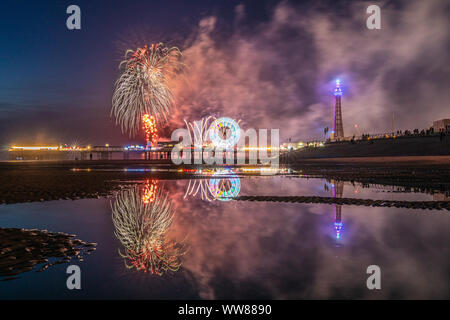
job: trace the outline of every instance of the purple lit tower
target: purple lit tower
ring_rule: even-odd
[[[333,131],[334,135],[333,137],[335,140],[339,140],[344,138],[343,122],[342,117],[341,102],[342,92],[340,86],[340,81],[338,78],[336,81],[336,86],[334,92],[335,100],[334,121]]]

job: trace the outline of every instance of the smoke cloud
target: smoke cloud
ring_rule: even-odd
[[[187,68],[185,74],[174,83],[177,107],[168,126],[159,130],[167,140],[173,130],[184,126],[183,119],[193,121],[211,115],[241,119],[242,128],[280,129],[280,140],[284,143],[288,138],[305,140],[323,138],[323,127],[332,128],[334,80],[340,77],[343,91],[343,121],[346,136],[392,131],[394,117],[394,130],[429,128],[436,119],[449,118],[450,48],[450,3],[445,0],[428,0],[376,1],[381,9],[381,30],[370,30],[366,28],[367,8],[374,1],[323,1],[281,2],[271,7],[244,2],[231,9],[198,8],[187,20],[183,20],[187,13],[173,13],[170,26],[147,18],[153,14],[142,9],[137,20],[135,11],[125,15],[122,22],[118,23],[113,11],[92,20],[93,25],[74,39],[67,34],[59,34],[52,29],[44,38],[58,46],[52,51],[46,41],[36,41],[40,54],[11,60],[10,65],[0,89],[0,153],[11,144],[74,143],[97,145],[139,143],[144,141],[144,132],[132,139],[118,129],[110,115],[111,100],[118,64],[126,50],[160,41],[181,47]],[[41,29],[24,27],[29,38],[39,39],[43,38]],[[7,40],[5,53],[13,55],[22,44]],[[20,39],[17,27],[10,34]],[[208,15],[201,18],[200,10],[207,10]],[[27,55],[35,50],[24,50]]]
[[[242,4],[236,7],[233,33],[225,38],[218,30],[218,17],[210,16],[200,20],[198,27],[184,49],[185,62],[188,67],[186,78],[178,83],[175,90],[179,106],[173,115],[172,127],[182,126],[183,118],[191,121],[207,115],[226,116],[244,120],[242,128],[279,128],[282,141],[288,138],[310,139],[323,137],[323,127],[332,127],[334,79],[340,78],[344,89],[343,106],[344,128],[346,135],[391,131],[394,117],[394,129],[429,128],[433,121],[450,115],[444,103],[450,99],[448,88],[450,74],[448,53],[449,38],[448,1],[405,1],[392,5],[387,2],[380,3],[382,30],[368,30],[366,24],[368,2],[358,2],[339,10],[320,10],[319,4],[306,10],[283,1],[275,7],[269,21],[252,27],[245,27],[245,8]]]

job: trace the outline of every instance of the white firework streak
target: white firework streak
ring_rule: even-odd
[[[184,198],[185,199],[189,196],[195,197],[200,191],[202,201],[203,200],[206,200],[211,202],[215,200],[216,200],[216,198],[210,188],[209,184],[209,180],[201,179],[191,179],[193,180],[189,180],[189,183],[185,193]]]
[[[207,116],[209,117],[203,118],[199,121],[188,122],[184,119],[189,135],[191,144],[197,146],[202,147],[205,142],[209,141],[209,133],[212,125],[216,119],[211,116]]]
[[[120,125],[122,132],[129,132],[130,136],[134,136],[139,130],[142,117],[146,114],[154,117],[158,123],[166,123],[169,115],[174,104],[174,97],[169,85],[169,80],[176,74],[182,71],[183,65],[181,62],[181,51],[175,47],[168,48],[164,44],[161,43],[136,49],[136,51],[130,50],[126,50],[125,59],[120,63],[119,67],[124,69],[122,73],[116,82],[113,96],[111,113],[116,119],[116,124]]]
[[[206,144],[211,141],[210,136],[210,132],[215,129],[218,125],[218,119],[213,116],[209,116],[201,119],[202,120],[189,122],[185,118],[184,120],[189,136],[191,144],[192,145],[200,147]],[[241,118],[235,122],[239,125]]]

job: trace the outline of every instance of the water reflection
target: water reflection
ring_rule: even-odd
[[[234,174],[227,177],[219,179],[209,179],[209,187],[215,199],[222,201],[230,201],[234,197],[235,197],[239,194],[241,186],[240,183],[240,179]]]
[[[152,179],[154,180],[146,180],[145,186],[144,189],[144,194],[142,198],[142,201],[146,204],[151,203],[149,202],[154,202],[156,198],[156,196],[158,185],[158,180]]]
[[[189,196],[196,197],[199,193],[202,200],[212,201],[216,200],[225,201],[230,201],[234,197],[238,196],[241,188],[240,178],[232,170],[221,170],[212,172],[212,175],[217,178],[205,179],[194,179],[189,181],[184,198],[185,199]]]
[[[168,239],[167,235],[172,222],[175,211],[167,193],[163,189],[159,188],[156,180],[148,180],[143,188],[137,186],[123,191],[118,194],[115,200],[111,205],[112,213],[112,218],[115,230],[114,234],[120,241],[125,249],[123,254],[119,248],[119,254],[124,260],[125,266],[129,269],[135,268],[140,271],[149,272],[153,274],[161,275],[168,271],[176,272],[181,266],[181,257],[185,252],[185,246],[177,241]]]
[[[341,232],[343,227],[342,218],[342,205],[336,204],[334,204],[334,208],[335,216],[334,226],[336,233],[336,239],[340,239],[341,237]],[[344,189],[344,182],[342,181],[336,181],[332,184],[333,192],[333,197],[336,198],[342,198]]]
[[[183,198],[185,199],[189,196],[196,197],[199,193],[200,195],[202,200],[213,201],[215,200],[214,196],[213,196],[209,187],[209,181],[204,179],[193,179],[195,180],[190,180],[186,189],[186,193],[185,193]]]
[[[174,179],[158,180],[148,178],[156,175],[149,172],[144,179],[127,179],[125,184],[136,183],[134,187],[122,190],[112,204],[112,220],[109,220],[109,199],[92,199],[0,206],[0,225],[7,227],[44,228],[78,234],[82,239],[91,239],[100,244],[99,249],[83,263],[83,280],[86,285],[79,298],[121,299],[126,298],[149,299],[220,299],[381,298],[449,298],[449,270],[450,217],[446,211],[428,210],[375,206],[375,202],[365,203],[365,198],[381,203],[393,200],[406,203],[432,200],[433,195],[406,192],[402,189],[315,178],[303,178],[296,175],[259,176],[222,170],[222,172],[186,172],[185,176],[193,180]],[[27,273],[29,277],[0,284],[0,297],[65,298],[74,295],[60,285],[65,283],[65,267],[58,265],[42,273]],[[366,267],[372,264],[378,264],[383,270],[383,289],[377,292],[366,289]],[[228,201],[228,194],[237,194],[241,197],[255,196],[255,201]],[[123,273],[125,263],[131,272]],[[153,272],[164,277],[149,276]],[[120,258],[116,252],[120,245]],[[126,177],[135,177],[134,172]]]

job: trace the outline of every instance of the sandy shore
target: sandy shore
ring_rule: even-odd
[[[427,166],[431,165],[448,166],[450,167],[450,156],[395,156],[393,157],[360,157],[338,158],[305,159],[298,161],[301,163],[330,163],[353,164],[371,164],[390,165],[394,164],[397,166]]]
[[[78,239],[73,239],[74,235],[70,235],[61,233],[53,233],[46,230],[29,230],[13,228],[0,228],[0,280],[4,281],[16,279],[20,273],[27,272],[39,267],[38,271],[43,271],[55,264],[65,263],[69,262],[73,258],[79,261],[83,261],[83,255],[95,250],[96,243],[87,243]]]
[[[450,211],[450,201],[410,201],[388,200],[375,200],[367,199],[345,198],[310,196],[240,196],[234,199],[240,201],[249,201],[272,202],[304,203],[311,204],[318,204],[316,203],[325,204],[350,205],[362,206],[381,207],[389,207],[413,209],[445,210]]]
[[[406,157],[372,157],[311,159],[303,159],[287,166],[299,170],[301,170],[305,175],[322,177],[336,180],[353,181],[363,183],[372,184],[391,185],[415,188],[432,191],[450,192],[450,156],[408,156]]]
[[[74,200],[82,198],[96,198],[105,197],[122,188],[136,180],[153,179],[184,179],[201,178],[192,175],[174,172],[124,171],[123,168],[150,168],[147,163],[140,161],[41,161],[31,161],[29,162],[0,162],[0,204],[55,200]],[[374,159],[359,158],[331,159],[316,159],[302,162],[289,166],[297,171],[299,176],[314,177],[371,184],[394,185],[422,189],[428,191],[450,192],[450,157],[393,157]],[[77,167],[82,170],[72,170]]]

